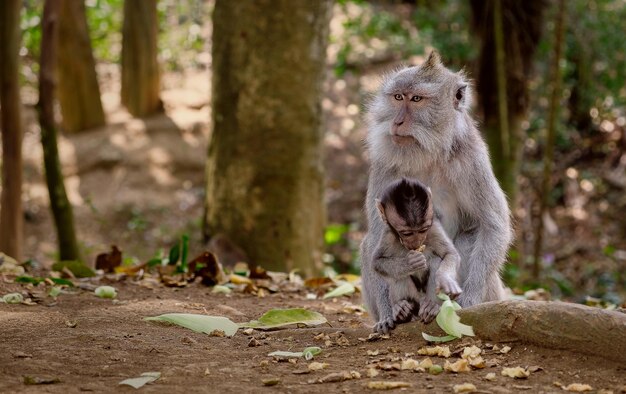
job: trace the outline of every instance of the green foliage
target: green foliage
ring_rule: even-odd
[[[178,243],[171,248],[169,253],[168,264],[177,266],[177,272],[184,273],[188,272],[188,263],[187,265],[189,242],[189,237],[187,234],[183,234],[180,239]]]
[[[326,227],[324,236],[325,242],[327,246],[333,245],[343,241],[345,241],[345,235],[350,230],[350,225],[346,224],[332,224]]]

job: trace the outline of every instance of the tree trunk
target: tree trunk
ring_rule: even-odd
[[[4,0],[0,8],[0,99],[2,142],[2,190],[0,210],[0,251],[19,261],[22,259],[23,229],[23,217],[21,196],[22,180],[22,148],[21,103],[19,87],[19,50],[21,43],[20,18],[21,0]]]
[[[521,123],[526,116],[528,105],[528,82],[531,76],[534,53],[540,38],[544,11],[547,4],[545,0],[529,1],[505,0],[471,0],[473,27],[481,39],[481,51],[478,63],[478,74],[477,89],[479,96],[479,104],[483,122],[483,128],[490,151],[494,172],[514,207],[517,191],[517,182],[524,139]],[[497,77],[500,66],[504,69],[506,76],[505,80],[507,109],[502,109],[499,101]],[[504,56],[497,56],[501,61],[496,61],[497,51],[496,41],[501,36],[504,43]],[[505,112],[507,116],[506,123],[500,117]],[[496,7],[501,7],[501,14],[495,13]],[[501,23],[501,32],[495,25]]]
[[[50,198],[50,204],[56,227],[59,246],[60,261],[80,260],[78,245],[76,239],[72,209],[67,197],[63,181],[63,177],[58,153],[56,129],[54,119],[54,78],[56,53],[58,41],[57,35],[59,20],[59,12],[63,3],[74,0],[46,0],[43,13],[40,61],[39,88],[39,97],[38,108],[44,157],[45,174]]]
[[[323,173],[321,161],[321,98],[331,1],[285,0],[234,1],[217,0],[214,11],[213,54],[213,131],[208,153],[205,230],[207,238],[221,232],[246,251],[253,265],[261,265],[270,270],[289,270],[297,268],[306,275],[320,270],[325,212],[323,201]]]
[[[58,62],[58,79],[59,83],[57,91],[63,119],[63,127],[66,132],[75,132],[105,125],[105,117],[101,101],[100,93],[86,18],[84,0],[68,0],[63,2],[60,13],[59,38]]]
[[[159,95],[160,83],[159,68],[157,60],[157,35],[158,31],[157,0],[125,0],[124,7],[123,40],[121,61],[122,65],[121,98],[122,102],[133,116],[141,117],[162,111],[162,105]]]
[[[543,175],[542,180],[539,205],[539,212],[537,220],[537,229],[535,235],[535,242],[533,272],[533,279],[539,280],[541,269],[541,253],[543,245],[544,214],[548,208],[548,197],[550,193],[554,153],[554,149],[558,116],[559,112],[561,92],[561,80],[560,63],[563,51],[565,24],[565,0],[559,0],[559,6],[555,28],[555,44],[554,55],[550,69],[550,76],[548,80],[552,81],[552,89],[549,103],[548,126],[545,147]]]

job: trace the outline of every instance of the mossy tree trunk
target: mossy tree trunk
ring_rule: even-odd
[[[162,104],[159,97],[160,82],[159,69],[157,58],[157,35],[158,31],[157,0],[125,0],[124,5],[123,39],[122,48],[122,67],[121,100],[132,115],[139,117],[162,111]]]
[[[50,204],[56,227],[59,246],[59,257],[61,261],[70,260],[80,260],[74,225],[72,207],[67,197],[63,180],[57,145],[57,134],[54,119],[54,92],[55,82],[54,78],[56,53],[58,42],[57,36],[60,6],[64,0],[46,0],[43,13],[39,83],[39,96],[38,109],[41,128],[41,137],[43,149],[46,180],[50,199]]]
[[[22,149],[21,102],[18,82],[19,78],[19,50],[21,41],[20,18],[21,0],[4,0],[0,8],[0,99],[2,142],[2,192],[0,204],[0,252],[3,252],[19,261],[22,259],[23,229],[23,217],[21,196],[22,180]]]
[[[531,77],[534,54],[541,35],[543,16],[547,4],[546,0],[528,1],[506,0],[471,0],[473,27],[481,38],[481,50],[478,62],[478,72],[477,89],[479,96],[479,105],[483,121],[483,128],[490,151],[494,172],[514,207],[517,193],[517,176],[519,171],[524,140],[524,133],[521,125],[526,116],[529,102],[528,83]],[[506,88],[506,100],[502,100],[498,92],[500,88]],[[502,43],[504,53],[498,55],[498,42]],[[504,71],[505,78],[498,78],[499,72]],[[508,105],[506,109],[500,107],[503,101]],[[499,89],[498,80],[504,83]],[[502,119],[502,114],[506,114],[506,119]]]
[[[105,119],[96,72],[85,12],[85,5],[83,0],[64,0],[61,7],[59,31],[59,42],[63,44],[59,46],[57,55],[58,67],[58,87],[57,92],[63,119],[62,124],[65,131],[70,132],[75,132],[105,125]]]
[[[325,214],[323,199],[323,173],[321,161],[321,98],[331,1],[285,0],[234,1],[217,0],[214,11],[212,109],[213,131],[208,153],[206,203],[205,236],[210,237],[221,232],[245,250],[253,264],[274,270],[290,270],[298,267],[304,275],[320,270]]]

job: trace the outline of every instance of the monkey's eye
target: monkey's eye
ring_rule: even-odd
[[[405,232],[402,232],[399,234],[405,237],[408,237],[413,235],[415,233],[411,231],[403,231]]]
[[[416,102],[418,102],[422,100],[422,97],[417,95],[411,97],[411,101]]]
[[[394,98],[399,101],[403,100],[403,95],[401,94],[396,94],[395,93]]]

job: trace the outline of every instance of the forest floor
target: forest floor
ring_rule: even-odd
[[[103,392],[134,391],[131,387],[118,385],[122,380],[139,376],[146,372],[161,372],[161,378],[141,389],[146,392],[205,392],[238,393],[269,392],[294,393],[362,392],[372,381],[396,381],[409,383],[408,392],[452,393],[456,384],[471,383],[481,393],[557,393],[573,383],[590,385],[596,393],[626,393],[626,366],[606,359],[559,350],[546,349],[518,342],[498,344],[500,348],[509,345],[511,349],[507,354],[479,338],[466,338],[448,343],[453,356],[449,358],[431,357],[432,362],[443,366],[445,360],[455,362],[464,346],[476,345],[481,348],[486,368],[456,373],[446,372],[436,375],[397,368],[406,359],[425,360],[416,352],[428,344],[416,333],[424,328],[415,323],[400,326],[386,339],[366,341],[371,331],[368,318],[359,307],[359,296],[328,300],[308,300],[302,291],[273,293],[261,298],[246,293],[214,294],[209,288],[197,283],[185,288],[147,287],[130,282],[110,282],[118,291],[118,299],[101,299],[88,290],[69,290],[54,299],[41,294],[41,288],[27,290],[37,304],[31,305],[0,304],[0,328],[2,347],[0,354],[0,393],[50,392],[67,393],[88,391]],[[330,323],[326,326],[245,333],[241,329],[231,338],[210,336],[167,324],[144,321],[144,317],[176,312],[225,316],[238,323],[254,320],[270,308],[302,307],[322,313]],[[310,362],[297,358],[297,362],[279,361],[267,355],[274,351],[299,351],[310,346],[319,346],[323,351],[312,361],[329,364],[323,370],[309,371]],[[527,379],[515,379],[500,375],[505,367],[524,367],[532,371]],[[0,283],[0,294],[25,290],[24,285]],[[354,379],[334,382],[328,375],[345,372]],[[266,387],[263,381],[278,380],[276,386]],[[24,384],[25,379],[42,383],[37,385]],[[488,373],[496,374],[491,380],[485,379]],[[370,378],[368,370],[379,374]]]

